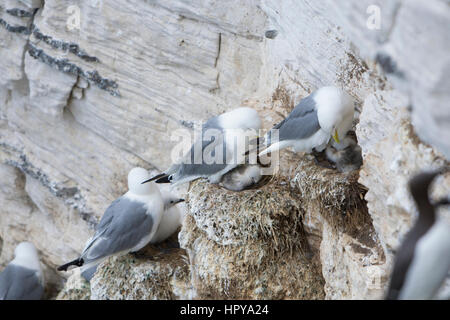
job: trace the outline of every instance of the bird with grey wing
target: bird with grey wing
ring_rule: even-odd
[[[450,224],[442,219],[438,219],[436,215],[436,211],[439,206],[450,204],[448,199],[443,200],[436,203],[432,203],[429,198],[429,194],[430,186],[435,178],[444,171],[441,170],[420,173],[412,178],[409,183],[409,189],[418,210],[419,215],[412,229],[407,233],[396,254],[388,292],[385,299],[432,299],[446,278],[450,269]]]
[[[148,180],[149,176],[148,171],[142,168],[133,168],[128,175],[128,185],[129,191],[111,203],[105,212],[96,228],[95,234],[87,243],[81,254],[78,258],[59,267],[57,271],[66,271],[71,266],[81,267],[81,272],[83,276],[89,280],[95,271],[96,266],[109,256],[114,255],[125,254],[129,252],[136,252],[148,244],[156,232],[164,211],[164,204],[158,187],[154,184],[142,184],[143,181]]]
[[[337,87],[327,86],[319,89],[302,99],[299,103],[285,119],[273,127],[259,142],[264,150],[259,153],[260,156],[275,151],[290,147],[296,152],[306,152],[311,153],[313,149],[319,151],[323,151],[332,137],[334,141],[332,142],[335,147],[341,149],[346,147],[347,145],[341,141],[346,135],[351,128],[354,115],[354,101],[347,93]]]
[[[37,251],[34,245],[29,242],[22,242],[15,248],[15,257],[0,274],[0,300],[41,300],[44,290],[44,279]]]
[[[261,121],[256,111],[250,108],[242,107],[209,119],[202,127],[202,138],[195,141],[189,150],[180,161],[172,165],[162,173],[155,176],[145,182],[156,180],[156,183],[168,183],[177,184],[191,181],[201,178],[207,178],[210,183],[219,183],[224,175],[241,164],[239,160],[243,153],[238,145],[241,138],[246,136],[253,137],[257,136],[257,130],[261,128]],[[204,155],[211,155],[209,161]]]

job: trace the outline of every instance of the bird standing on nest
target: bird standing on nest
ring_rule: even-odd
[[[242,107],[209,119],[202,127],[202,138],[194,142],[190,149],[179,163],[175,163],[162,173],[155,176],[144,183],[156,180],[155,183],[167,183],[176,184],[183,183],[195,180],[199,178],[207,178],[210,183],[219,183],[224,175],[241,164],[239,159],[240,155],[239,150],[239,140],[243,137],[248,136],[253,139],[259,133],[255,130],[261,129],[261,121],[256,111],[250,108]],[[208,150],[212,150],[211,154],[214,161],[210,164],[205,158],[207,155]],[[221,155],[214,155],[216,150],[222,150]],[[212,139],[207,139],[208,133],[212,133]],[[195,160],[200,158],[200,162]]]
[[[347,147],[346,143],[341,143],[341,139],[345,138],[346,134],[351,128],[354,115],[354,101],[347,93],[337,87],[327,86],[317,90],[301,100],[300,102],[286,118],[271,129],[260,142],[266,149],[260,152],[259,156],[289,147],[290,147],[296,152],[306,152],[311,153],[313,149],[320,152],[324,150],[332,137],[334,139],[333,146],[338,149],[342,149]]]

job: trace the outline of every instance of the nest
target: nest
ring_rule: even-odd
[[[359,176],[359,170],[352,171],[347,173],[342,173],[335,170],[318,166],[312,155],[305,155],[298,159],[297,166],[294,171],[294,175],[291,181],[294,187],[298,189],[298,192],[302,206],[306,210],[313,208],[319,211],[321,216],[337,230],[348,234],[358,239],[372,248],[377,245],[373,239],[376,238],[376,233],[373,227],[371,218],[369,214],[365,197],[367,188],[362,185],[358,182]]]
[[[187,201],[190,214],[186,217],[179,237],[181,247],[186,248],[191,260],[191,268],[194,284],[200,298],[267,299],[322,299],[324,295],[323,287],[324,283],[317,259],[312,257],[303,227],[302,219],[304,214],[296,193],[290,186],[289,182],[285,177],[275,176],[258,189],[247,190],[239,192],[230,191],[200,180],[191,183]]]
[[[272,258],[279,254],[299,250],[304,253],[308,251],[307,243],[302,223],[303,211],[298,200],[297,194],[291,189],[287,179],[280,176],[274,176],[267,183],[258,189],[254,189],[237,192],[227,190],[200,180],[191,183],[187,203],[191,214],[196,222],[197,227],[205,232],[208,238],[222,245],[248,245],[251,241],[266,245],[271,252]]]

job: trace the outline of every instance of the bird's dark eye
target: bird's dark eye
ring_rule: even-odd
[[[173,203],[175,201],[170,201],[170,203]]]

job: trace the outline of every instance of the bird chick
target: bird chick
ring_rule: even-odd
[[[258,183],[262,179],[261,168],[257,165],[242,165],[224,175],[220,185],[229,190],[234,191],[241,191],[247,189],[252,186]]]
[[[340,172],[347,173],[356,170],[360,168],[363,162],[361,151],[361,148],[352,137],[348,136],[341,141],[341,145],[347,146],[344,148],[331,144],[326,147],[325,153],[328,160],[332,162],[336,165],[336,169]]]
[[[177,204],[186,201],[168,192],[162,192],[162,196],[164,204],[164,213],[160,222],[157,230],[150,242],[152,244],[160,243],[164,241],[170,237],[182,224],[183,215],[181,213],[180,209],[176,206]]]

